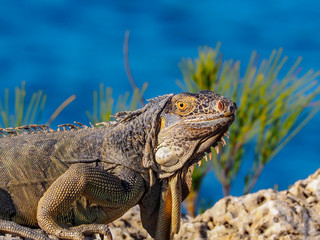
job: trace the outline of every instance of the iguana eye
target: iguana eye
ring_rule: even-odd
[[[185,110],[187,106],[188,105],[184,102],[180,101],[177,102],[177,107],[181,110]]]
[[[224,106],[224,104],[220,101],[219,100],[218,105],[219,110],[223,110]]]

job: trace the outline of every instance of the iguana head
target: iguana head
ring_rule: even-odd
[[[201,159],[204,155],[204,153],[209,151],[211,146],[216,146],[235,119],[235,112],[237,108],[236,104],[229,99],[211,91],[206,90],[195,93],[183,93],[172,96],[168,101],[160,115],[161,123],[160,130],[158,134],[157,145],[155,152],[155,160],[157,164],[157,171],[160,178],[165,178],[170,176],[187,164],[192,165]]]

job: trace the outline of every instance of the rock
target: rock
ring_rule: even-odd
[[[217,202],[213,207],[202,214],[194,218],[186,216],[182,218],[182,223],[180,232],[175,236],[175,240],[199,239],[217,239],[221,240],[242,239],[248,239],[296,240],[305,239],[307,240],[320,239],[320,169],[306,179],[296,182],[289,190],[278,192],[271,189],[258,191],[258,192],[239,197],[228,196]],[[141,225],[139,207],[134,207],[120,218],[109,225],[111,231],[115,239],[137,240],[152,239]],[[8,235],[0,239],[12,240],[21,238],[13,238]]]
[[[140,211],[138,206],[135,206],[129,211],[120,218],[116,220],[112,223],[108,225],[111,231],[112,235],[114,239],[135,240],[151,240],[153,239],[142,226],[142,224],[140,216]],[[183,225],[184,224],[188,222],[192,219],[192,218],[188,216],[183,215],[181,219]]]
[[[281,240],[320,239],[320,169],[306,179],[296,182],[289,190],[278,192],[271,189],[258,191],[258,192],[239,197],[226,197],[217,202],[213,207],[202,214],[194,218],[188,217],[183,219],[183,221],[180,232],[175,236],[175,240],[199,239],[217,239],[221,240],[242,239],[277,239]],[[134,228],[140,236],[146,237],[136,239],[151,239],[144,230],[138,226],[141,224],[138,208],[135,208],[130,211],[134,220],[132,221],[126,217],[124,221],[121,218],[116,221],[118,226],[122,226],[120,230],[112,229],[124,235],[133,230],[125,227],[121,221],[138,223]],[[114,239],[122,239],[121,235],[115,234]],[[134,239],[136,238],[123,238],[126,239]]]
[[[140,240],[144,239],[148,240],[152,240],[152,239],[147,232],[142,226],[140,215],[140,211],[138,206],[135,206],[126,213],[120,218],[108,225],[111,231],[112,235],[114,239],[133,240]]]
[[[260,191],[240,197],[226,197],[217,202],[213,207],[202,214],[193,219],[188,223],[183,224],[178,236],[174,239],[219,239],[223,240],[232,239],[281,239],[285,240],[306,239],[320,239],[320,202],[320,170],[319,170],[305,180],[296,182],[289,190],[278,192],[270,189]]]

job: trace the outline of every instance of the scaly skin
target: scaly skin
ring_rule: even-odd
[[[131,112],[123,112],[116,114],[117,122],[102,123],[101,127],[90,128],[80,124],[61,126],[62,131],[55,131],[43,125],[33,125],[12,129],[0,129],[0,170],[1,174],[0,187],[0,232],[13,234],[34,239],[48,239],[46,234],[34,230],[28,227],[39,227],[47,233],[63,239],[84,239],[87,235],[98,233],[112,239],[107,224],[119,217],[136,204],[140,204],[142,224],[152,237],[158,240],[171,239],[179,231],[180,225],[181,204],[190,192],[193,167],[209,150],[219,142],[233,121],[237,106],[230,100],[210,91],[202,91],[196,94],[185,93],[165,95],[151,100],[144,108]]]

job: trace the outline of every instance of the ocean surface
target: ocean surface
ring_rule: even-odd
[[[86,109],[92,111],[93,91],[98,89],[100,83],[113,88],[114,97],[131,90],[124,68],[123,59],[123,43],[125,31],[130,30],[129,54],[130,64],[137,85],[141,87],[144,82],[150,83],[144,97],[149,98],[170,92],[177,93],[181,91],[176,84],[176,79],[183,79],[178,64],[182,58],[193,58],[197,56],[199,46],[215,46],[219,40],[222,44],[221,50],[225,59],[240,60],[243,74],[252,51],[256,49],[262,58],[267,58],[273,49],[284,48],[284,54],[290,58],[284,68],[285,73],[300,55],[304,58],[301,64],[303,74],[310,69],[320,70],[320,1],[305,0],[235,1],[208,1],[140,1],[102,1],[64,0],[48,1],[32,0],[30,1],[0,1],[0,99],[3,99],[4,88],[9,88],[13,98],[14,87],[20,85],[22,81],[26,81],[27,97],[34,91],[43,90],[48,97],[42,123],[46,122],[55,109],[66,99],[74,93],[77,97],[58,117],[51,126],[76,121],[85,123],[89,121],[85,114]],[[276,185],[281,190],[286,189],[297,180],[305,178],[320,167],[320,144],[318,139],[320,135],[320,115],[318,114],[264,169],[254,191],[265,188],[272,188]],[[211,203],[215,202],[222,197],[221,187],[211,171],[205,179],[201,191],[201,196]],[[242,195],[244,176],[251,165],[249,157],[240,171],[231,191],[232,195]]]

